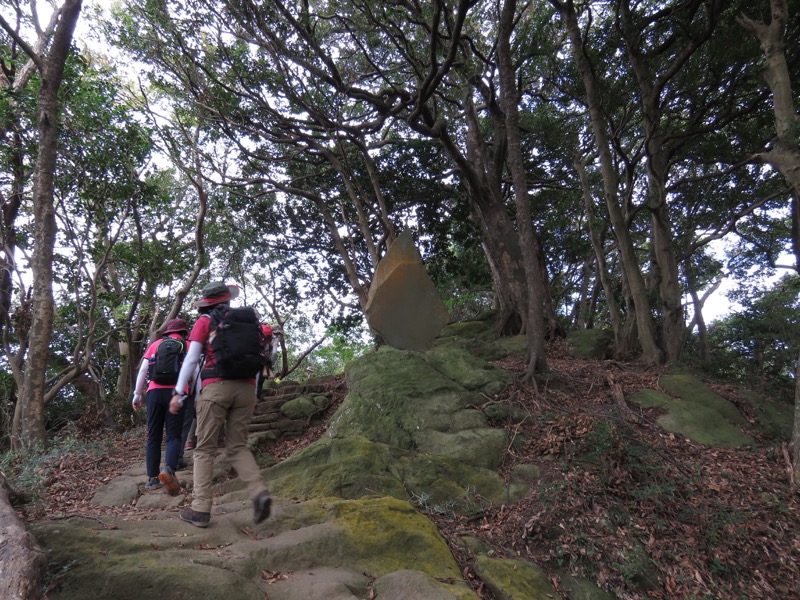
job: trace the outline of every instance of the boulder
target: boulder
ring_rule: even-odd
[[[391,346],[398,349],[420,351],[427,350],[449,319],[449,314],[425,268],[418,250],[415,246],[410,231],[405,231],[396,239],[378,265],[371,284],[366,309],[367,320],[372,330],[376,332]]]

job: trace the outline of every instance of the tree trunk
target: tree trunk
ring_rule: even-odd
[[[528,303],[526,279],[518,236],[503,200],[501,185],[503,159],[505,155],[505,123],[500,119],[493,118],[495,142],[490,150],[482,139],[482,128],[471,99],[472,89],[465,99],[465,115],[468,127],[465,156],[445,129],[438,130],[436,136],[463,176],[474,211],[479,217],[483,247],[492,273],[498,312],[495,328],[497,335],[510,335],[527,332],[528,322]]]
[[[33,279],[32,323],[30,332],[29,353],[19,397],[20,411],[19,427],[12,432],[12,448],[30,447],[47,442],[43,415],[46,374],[54,311],[52,286],[53,280],[53,258],[56,229],[54,202],[54,181],[58,144],[58,93],[77,20],[81,10],[82,0],[65,0],[50,51],[40,65],[42,82],[39,96],[38,151],[33,192],[34,234],[34,248],[31,264]]]
[[[0,473],[0,598],[7,600],[36,600],[41,598],[41,585],[48,562],[47,558],[37,544],[33,535],[27,531],[10,502],[8,488],[4,477]]]
[[[581,268],[580,285],[577,302],[575,302],[572,313],[572,323],[579,329],[586,329],[589,318],[591,305],[590,288],[593,288],[592,283],[592,267],[595,260],[590,257],[585,260]]]
[[[797,362],[795,375],[796,381],[794,398],[795,408],[794,413],[793,430],[790,442],[790,449],[792,469],[792,483],[796,486],[800,486],[800,356]]]
[[[634,246],[619,201],[618,176],[614,168],[610,147],[610,139],[607,133],[602,108],[600,91],[595,77],[595,72],[584,53],[584,40],[581,33],[576,12],[572,1],[562,2],[550,0],[558,9],[566,26],[571,43],[575,62],[583,81],[592,129],[600,158],[606,203],[614,234],[618,242],[621,262],[633,303],[630,308],[634,310],[638,339],[642,352],[642,359],[649,364],[659,364],[662,360],[662,354],[656,342],[655,331],[645,284],[639,265]]]
[[[528,316],[525,309],[527,305],[527,293],[516,232],[514,231],[504,206],[495,202],[488,202],[485,196],[476,197],[471,193],[472,201],[481,215],[481,226],[483,246],[492,273],[494,290],[498,311],[496,322],[496,334],[501,335],[511,335],[527,332]]]
[[[2,124],[2,130],[10,132],[9,170],[12,174],[10,198],[4,198],[0,192],[0,206],[2,210],[3,231],[2,236],[3,247],[0,256],[0,329],[6,329],[10,324],[11,299],[13,294],[13,275],[16,269],[17,230],[15,225],[17,216],[25,195],[24,189],[29,174],[26,170],[26,159],[20,123],[22,117],[18,101],[22,91],[26,88],[37,66],[38,59],[50,40],[59,17],[59,11],[54,11],[50,21],[45,27],[41,27],[36,18],[35,25],[38,35],[31,51],[34,56],[30,56],[28,61],[18,68],[14,57],[3,65],[3,76],[0,80],[7,86],[7,99],[11,108],[9,121]],[[25,352],[21,350],[17,357],[8,357],[20,364]],[[20,374],[14,368],[14,374],[18,387],[21,382]]]
[[[667,362],[678,362],[683,351],[685,336],[685,322],[679,274],[672,241],[671,224],[666,197],[666,173],[652,164],[660,161],[651,156],[648,164],[650,187],[649,193],[650,199],[652,240],[655,258],[658,266],[658,288],[661,301],[662,333],[661,343]],[[659,142],[649,142],[648,146],[656,146]],[[651,152],[660,152],[651,148]],[[664,159],[663,155],[658,159]]]
[[[510,41],[516,7],[516,0],[504,0],[501,10],[497,52],[501,89],[501,105],[505,114],[506,136],[508,143],[508,160],[511,172],[517,213],[517,225],[528,298],[527,315],[528,364],[526,372],[526,379],[531,380],[536,372],[545,371],[547,367],[545,352],[545,333],[543,313],[544,307],[544,283],[536,250],[540,245],[533,227],[525,168],[521,147],[518,108],[518,93],[515,80],[516,75],[512,62]]]
[[[624,356],[627,352],[627,341],[624,336],[619,307],[608,270],[604,247],[599,233],[597,229],[599,225],[595,212],[591,189],[585,167],[585,163],[580,159],[574,160],[574,166],[578,174],[581,185],[583,198],[587,213],[587,228],[596,259],[598,275],[606,297],[606,304],[614,336],[615,352],[616,356]]]

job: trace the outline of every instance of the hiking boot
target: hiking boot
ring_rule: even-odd
[[[190,507],[185,507],[179,513],[179,518],[182,520],[202,528],[208,527],[210,520],[210,512],[203,512],[195,511]]]
[[[147,482],[145,486],[145,490],[150,491],[162,488],[162,484],[158,477],[150,477]]]
[[[177,471],[184,470],[188,467],[188,463],[183,459],[179,459],[176,466],[175,470]]]
[[[258,494],[253,501],[254,509],[254,523],[258,524],[268,518],[270,514],[272,500],[268,492],[265,490]]]
[[[165,466],[159,475],[158,480],[164,485],[166,490],[169,495],[175,496],[179,494],[181,490],[180,484],[171,467]]]

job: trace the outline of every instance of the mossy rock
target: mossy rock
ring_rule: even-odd
[[[346,438],[323,438],[263,473],[273,492],[281,496],[302,500],[324,497],[355,499],[378,494],[403,499],[413,498],[433,506],[448,507],[453,514],[472,514],[493,505],[499,505],[509,501],[509,492],[504,481],[495,470],[478,467],[465,463],[459,459],[435,454],[417,454],[371,441],[359,436],[353,436]],[[523,497],[529,492],[529,487],[514,486],[512,500]]]
[[[548,600],[560,597],[544,572],[537,565],[521,560],[491,558],[485,555],[480,555],[475,559],[474,568],[476,573],[486,585],[497,600]]]
[[[483,412],[491,422],[498,423],[502,423],[508,421],[512,423],[522,423],[531,418],[529,411],[517,405],[512,405],[507,402],[492,402],[483,406]]]
[[[405,457],[398,462],[396,472],[411,495],[413,501],[423,509],[440,514],[472,514],[480,512],[493,505],[497,506],[504,504],[508,501],[505,482],[496,471],[467,465],[459,460],[439,456],[423,454]]]
[[[476,357],[485,361],[491,361],[501,359],[508,355],[508,351],[496,345],[496,341],[492,338],[487,336],[485,337],[463,338],[456,337],[440,338],[434,341],[431,349],[446,348],[458,348],[467,352]]]
[[[681,375],[662,375],[659,379],[659,386],[669,394],[687,401],[699,404],[715,411],[730,422],[747,428],[749,424],[733,404],[710,389],[700,380],[692,375],[683,374]]]
[[[569,594],[569,600],[615,600],[615,596],[607,592],[588,580],[580,579],[567,575],[560,578],[560,587]]]
[[[720,418],[720,414],[714,410],[694,403],[675,399],[668,414],[661,417],[656,421],[667,431],[681,434],[698,443],[713,447],[726,448],[736,448],[755,445],[755,440],[735,426]]]
[[[669,432],[680,434],[698,443],[714,447],[733,448],[751,445],[755,443],[753,439],[723,417],[717,410],[698,403],[672,397],[655,390],[642,390],[630,396],[631,401],[645,407],[664,407],[668,412],[657,419],[658,424]]]
[[[375,577],[408,567],[408,556],[413,556],[414,570],[424,573],[433,577],[460,579],[460,571],[447,545],[434,524],[406,501],[384,497],[334,503],[329,508],[329,522],[342,528],[345,534],[344,543],[329,549],[333,555],[338,553],[347,558],[350,567],[367,571]]]
[[[505,337],[495,340],[493,344],[498,353],[503,357],[511,355],[526,355],[528,350],[528,340],[526,335],[516,335],[518,336]]]
[[[306,419],[326,408],[330,403],[330,399],[326,396],[319,393],[314,395],[306,395],[295,398],[286,402],[282,405],[280,410],[283,415],[290,419]]]
[[[442,328],[438,336],[440,339],[453,338],[473,338],[483,336],[491,335],[491,330],[490,325],[485,321],[475,320],[456,323],[451,323]]]
[[[452,540],[455,546],[472,558],[482,554],[492,556],[495,551],[489,544],[479,538],[469,535],[464,535]]]
[[[445,432],[434,430],[429,430],[417,439],[417,448],[420,453],[439,455],[456,459],[472,466],[490,469],[499,469],[503,461],[505,450],[508,444],[508,435],[504,429],[493,429],[487,427],[466,429],[453,432]]]
[[[529,464],[519,464],[514,467],[511,472],[509,478],[509,482],[516,485],[525,486],[529,489],[537,484],[541,475],[541,470],[537,465]]]
[[[468,390],[479,390],[488,394],[496,394],[502,391],[512,379],[508,372],[492,365],[461,348],[450,346],[442,346],[431,350],[426,355],[429,364],[435,369]]]
[[[354,435],[361,435],[373,441],[410,451],[450,455],[454,449],[442,445],[473,440],[481,443],[481,452],[487,449],[487,441],[491,439],[493,449],[502,446],[502,441],[480,431],[487,428],[487,420],[482,412],[474,408],[483,402],[483,395],[468,390],[430,365],[423,354],[387,349],[355,359],[347,372],[349,393],[330,420],[328,436],[342,438]],[[494,464],[494,454],[490,462],[474,453],[479,467]]]
[[[590,358],[600,360],[610,358],[613,354],[613,333],[609,331],[600,329],[579,329],[569,333],[566,340],[570,353],[579,358]]]
[[[409,570],[400,570],[376,579],[372,587],[378,598],[405,600],[421,599],[428,600],[474,600],[478,597],[462,584],[450,583],[439,581],[425,574]]]
[[[649,389],[642,389],[629,396],[629,400],[643,407],[648,408],[656,407],[669,408],[670,404],[674,399],[666,394],[657,390]]]
[[[773,401],[751,391],[743,390],[742,394],[747,402],[753,407],[755,418],[760,427],[765,433],[774,438],[786,441],[790,440],[794,424],[794,407],[789,404]]]
[[[354,499],[369,495],[380,494],[404,499],[408,496],[401,482],[392,471],[392,467],[406,453],[402,450],[358,436],[352,436],[345,438],[322,438],[280,463],[264,471],[264,475],[273,492],[281,496],[303,500],[318,497],[334,496],[347,499]]]
[[[58,583],[48,590],[47,597],[52,600],[84,600],[89,597],[98,600],[138,600],[145,596],[161,597],[169,589],[169,597],[180,600],[229,598],[233,600],[246,600],[263,596],[251,575],[257,571],[251,559],[246,558],[227,569],[219,569],[208,565],[192,562],[189,557],[202,560],[202,553],[179,547],[181,540],[175,533],[184,527],[175,519],[165,527],[158,521],[145,521],[148,527],[143,527],[141,522],[111,524],[112,518],[107,516],[105,526],[94,519],[71,519],[67,522],[42,521],[31,524],[32,531],[48,556],[50,572],[59,571]]]

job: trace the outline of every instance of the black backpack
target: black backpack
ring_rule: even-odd
[[[158,345],[155,355],[149,365],[149,376],[150,380],[156,383],[166,385],[173,385],[177,383],[181,367],[186,354],[186,346],[183,341],[169,336],[165,336]]]
[[[201,378],[218,377],[225,379],[253,379],[266,363],[263,351],[265,339],[255,310],[250,307],[232,308],[228,306],[221,306],[214,309],[209,315],[212,320],[208,342],[214,357],[214,363],[204,368],[201,374]]]

